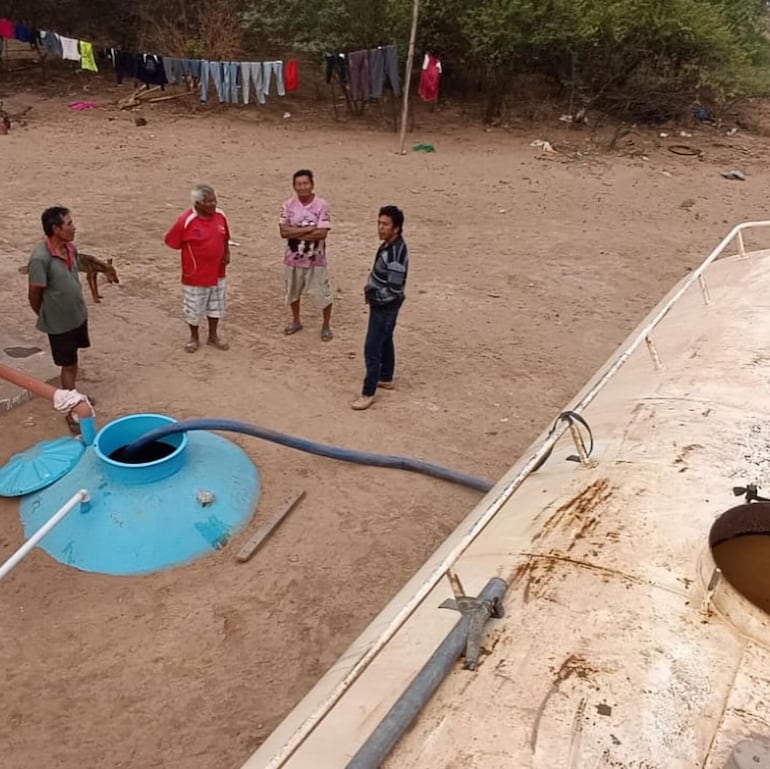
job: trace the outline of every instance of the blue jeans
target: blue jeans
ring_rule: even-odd
[[[367,333],[364,348],[366,371],[362,392],[363,396],[373,396],[376,392],[378,381],[393,381],[395,366],[395,352],[393,336],[400,307],[383,307],[371,305]]]
[[[223,80],[223,89],[225,100],[234,104],[238,104],[238,76],[240,69],[240,62],[222,62]]]
[[[249,100],[250,84],[253,82],[256,100],[261,104],[265,104],[265,99],[263,85],[263,68],[261,62],[241,62],[241,77],[243,100],[243,104],[248,104]]]
[[[201,102],[207,102],[208,96],[208,90],[210,75],[210,62],[207,60],[201,60],[200,89],[201,94],[200,97]]]
[[[265,96],[269,94],[269,89],[271,77],[271,73],[275,73],[275,78],[278,95],[285,96],[285,91],[283,73],[283,61],[262,61],[263,71],[263,92]]]

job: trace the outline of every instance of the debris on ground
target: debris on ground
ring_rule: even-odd
[[[721,176],[727,179],[732,179],[736,180],[745,181],[746,179],[745,175],[741,170],[733,169],[735,170],[725,171],[721,172]]]
[[[533,147],[540,148],[543,153],[556,154],[557,151],[549,141],[539,139],[531,141],[530,146]]]

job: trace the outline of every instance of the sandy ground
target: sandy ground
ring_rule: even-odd
[[[42,207],[61,202],[73,208],[81,248],[115,259],[122,285],[104,287],[104,303],[90,306],[93,348],[84,357],[84,387],[99,399],[99,422],[137,411],[236,418],[339,446],[417,456],[496,480],[658,299],[738,221],[766,217],[767,141],[741,133],[729,138],[705,128],[686,140],[705,149],[705,160],[673,156],[655,131],[634,134],[612,155],[557,122],[535,130],[447,126],[442,115],[421,115],[408,142],[431,141],[438,151],[397,157],[392,133],[332,124],[291,104],[292,119],[282,120],[280,103],[269,121],[235,110],[213,114],[147,109],[148,125],[136,128],[131,114],[108,108],[75,114],[65,98],[42,98],[29,91],[5,97],[11,110],[33,103],[27,124],[0,138],[4,217],[0,240],[3,261],[22,264],[37,237]],[[477,493],[423,477],[340,464],[247,439],[237,439],[259,466],[264,487],[256,519],[227,548],[186,567],[137,578],[114,578],[70,570],[36,549],[0,588],[0,643],[3,671],[0,728],[3,769],[105,767],[236,769],[476,502]],[[225,327],[232,349],[184,354],[177,255],[164,248],[162,238],[198,180],[215,184],[237,241],[229,277],[230,315]],[[334,227],[328,246],[337,293],[333,343],[320,343],[320,317],[308,310],[303,332],[286,339],[277,215],[295,169],[306,165],[317,173],[317,191],[331,202]],[[376,246],[376,208],[391,201],[405,208],[411,261],[408,295],[397,332],[398,390],[383,394],[369,412],[355,413],[348,406],[360,388],[366,315],[361,289]],[[0,459],[63,432],[62,419],[36,399],[0,418]],[[236,565],[232,554],[278,502],[301,486],[308,496],[251,563]],[[0,560],[23,541],[15,501],[0,502]],[[4,309],[34,322],[25,302],[25,278],[8,269],[0,293]],[[530,140],[548,138],[562,150],[556,157],[539,157]],[[747,182],[725,181],[719,170],[744,169]]]

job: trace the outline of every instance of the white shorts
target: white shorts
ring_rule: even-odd
[[[186,322],[190,325],[195,326],[199,325],[203,317],[220,319],[225,317],[226,309],[226,282],[224,278],[220,278],[216,286],[193,286],[183,285],[183,311]]]
[[[333,293],[327,267],[313,267],[303,268],[286,265],[284,270],[285,284],[285,300],[288,305],[299,300],[303,292],[307,292],[313,303],[319,309],[324,309],[333,304]]]

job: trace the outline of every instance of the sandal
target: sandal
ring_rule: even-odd
[[[184,350],[189,353],[193,353],[197,351],[199,347],[199,342],[194,340],[190,340],[189,342],[184,345]]]
[[[333,340],[333,333],[331,329],[327,328],[321,330],[321,340],[327,342]]]
[[[218,339],[208,339],[207,344],[213,346],[217,349],[224,351],[229,350],[229,343],[225,342]]]
[[[284,335],[292,335],[299,331],[303,329],[303,325],[301,323],[293,322],[284,328]]]

